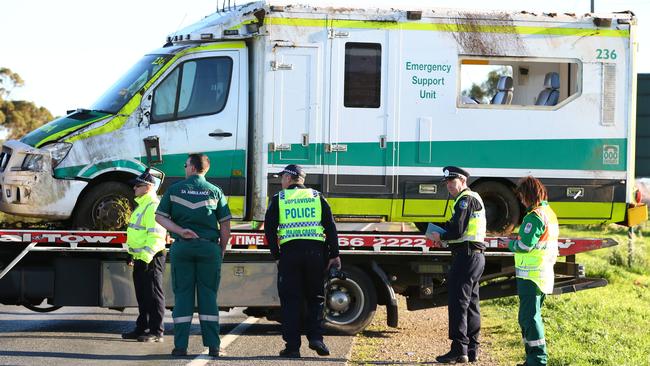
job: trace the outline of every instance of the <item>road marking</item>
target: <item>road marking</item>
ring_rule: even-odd
[[[248,317],[231,331],[227,334],[221,338],[220,347],[222,349],[224,349],[230,345],[236,338],[244,333],[248,328],[254,324],[259,321],[259,318],[253,317]],[[205,348],[203,352],[185,366],[202,366],[215,359],[208,356],[209,348]]]

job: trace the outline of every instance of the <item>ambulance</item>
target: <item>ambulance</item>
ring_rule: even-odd
[[[550,203],[562,224],[636,223],[638,215],[627,215],[634,204],[635,98],[636,20],[632,13],[594,14],[517,13],[439,9],[355,9],[255,2],[228,7],[168,36],[162,47],[145,55],[91,106],[69,112],[16,140],[5,141],[0,156],[0,210],[6,213],[61,221],[71,228],[111,230],[121,226],[133,192],[126,182],[151,166],[166,176],[161,189],[184,177],[183,165],[188,153],[205,152],[213,162],[207,178],[224,190],[235,218],[262,221],[269,197],[281,188],[274,174],[288,164],[300,164],[307,171],[307,185],[324,192],[338,221],[440,223],[449,218],[452,202],[441,179],[445,165],[458,165],[472,173],[468,183],[485,201],[489,230],[499,233],[511,231],[526,210],[512,191],[518,179],[529,174],[541,179],[548,189]]]

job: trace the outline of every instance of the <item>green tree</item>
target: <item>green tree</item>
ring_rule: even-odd
[[[40,107],[29,101],[23,101],[7,100],[14,88],[21,87],[24,85],[23,79],[16,73],[7,68],[2,67],[0,70],[0,126],[8,131],[8,138],[18,138],[33,130],[47,122],[53,119],[52,113],[44,107]]]

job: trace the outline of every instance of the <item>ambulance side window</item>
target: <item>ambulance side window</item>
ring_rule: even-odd
[[[214,57],[187,61],[178,66],[156,89],[153,96],[151,120],[156,123],[218,113],[222,111],[226,104],[230,87],[232,71],[232,59],[228,57]]]
[[[381,44],[377,43],[360,43],[348,42],[345,46],[344,92],[344,106],[350,108],[380,108],[381,84]]]

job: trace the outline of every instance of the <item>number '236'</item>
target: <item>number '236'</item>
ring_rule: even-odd
[[[618,56],[615,50],[611,49],[596,49],[597,57],[595,58],[600,59],[606,60],[608,59],[615,60]]]

